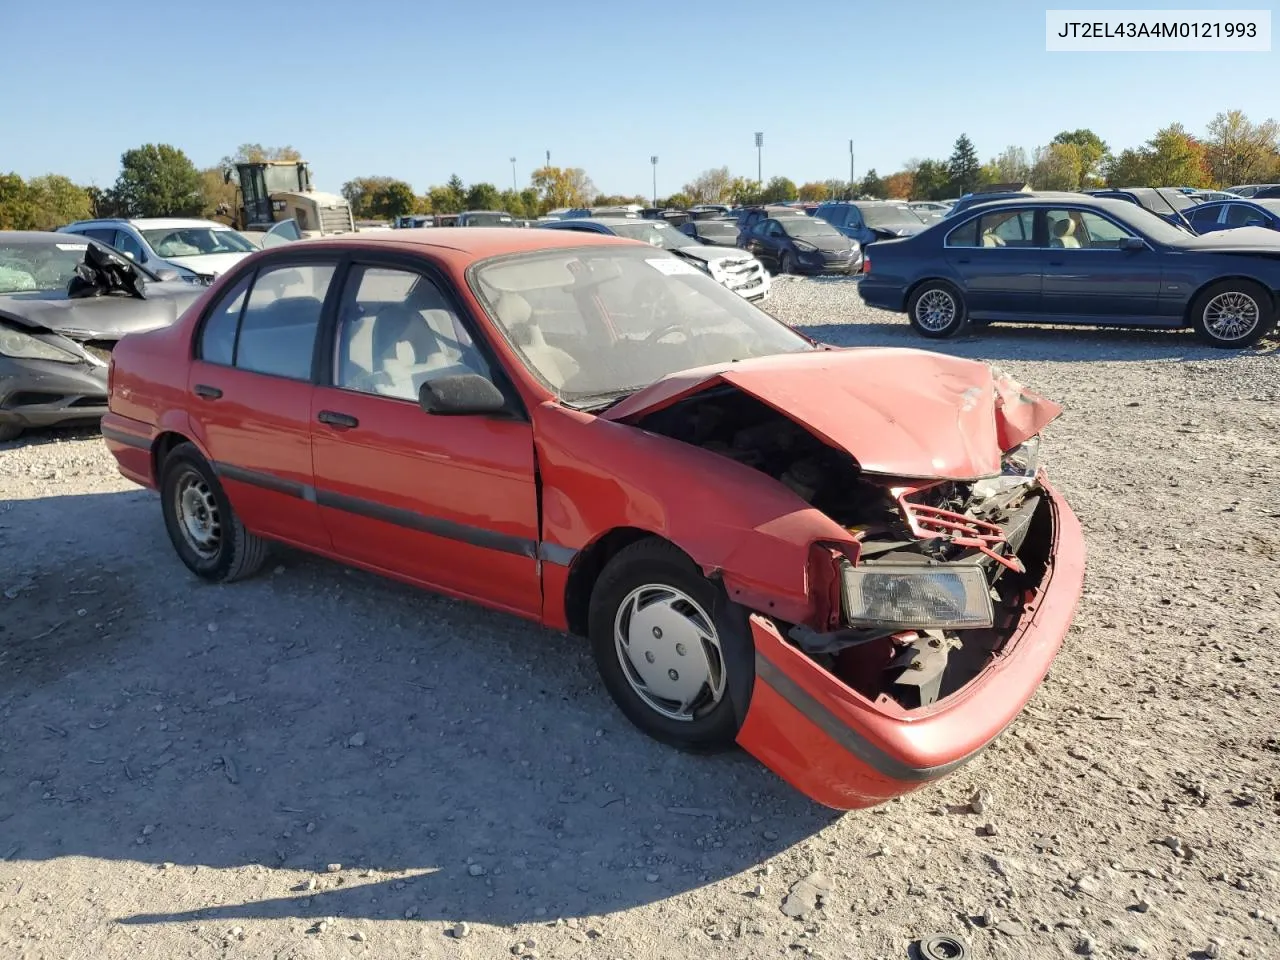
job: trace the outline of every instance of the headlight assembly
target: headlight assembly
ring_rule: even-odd
[[[78,363],[83,359],[73,353],[38,339],[24,332],[5,327],[0,327],[0,354],[9,358],[42,360],[65,363]]]
[[[817,246],[807,241],[801,240],[793,240],[793,244],[797,250],[804,252],[813,252],[817,250]]]
[[[994,613],[986,575],[980,567],[967,565],[929,566],[876,564],[864,566],[846,565],[842,572],[844,618],[850,626],[896,629],[961,629],[991,627],[994,621]]]

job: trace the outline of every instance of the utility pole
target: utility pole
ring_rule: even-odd
[[[517,180],[516,167],[516,157],[512,156],[510,160],[512,166],[513,184],[513,192],[519,193]]]
[[[656,173],[656,170],[659,158],[657,155],[652,155],[650,159],[653,171],[653,202],[655,209],[658,205],[657,200]]]
[[[849,183],[850,199],[853,199],[854,181],[855,177],[854,154],[854,142],[850,138],[849,143],[850,171],[849,176]]]
[[[757,181],[758,187],[762,187],[762,148],[764,135],[763,132],[757,132],[754,134],[758,157],[758,174]]]
[[[549,149],[546,152],[546,166],[550,168],[551,162],[551,153]]]

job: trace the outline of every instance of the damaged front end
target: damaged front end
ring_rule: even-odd
[[[865,488],[864,514],[848,527],[856,545],[830,545],[830,557],[838,572],[839,600],[828,612],[826,630],[797,623],[786,634],[798,647],[842,681],[873,702],[885,697],[908,709],[933,705],[975,678],[1009,638],[1027,600],[1044,578],[1052,532],[1046,494],[1038,476],[1038,436],[1005,454],[1002,474],[975,482],[882,482]]]

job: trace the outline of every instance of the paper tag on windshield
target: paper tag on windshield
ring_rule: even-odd
[[[656,270],[668,276],[677,275],[700,275],[699,271],[691,265],[683,261],[672,258],[661,258],[659,259],[647,259],[646,262]]]
[[[88,244],[78,243],[55,243],[56,249],[67,251],[82,251],[88,249]]]

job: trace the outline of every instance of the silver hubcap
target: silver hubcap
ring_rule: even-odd
[[[692,721],[698,713],[720,702],[725,688],[725,668],[718,635],[709,615],[688,595],[670,586],[651,583],[631,591],[620,605],[615,620],[615,647],[619,662],[632,688],[649,707],[661,715],[678,721]]]
[[[222,525],[216,498],[203,477],[193,471],[184,473],[175,486],[175,512],[184,538],[190,547],[202,556],[209,557],[217,553],[221,541]]]
[[[1232,291],[1220,294],[1211,299],[1204,309],[1204,321],[1206,329],[1217,338],[1221,340],[1237,340],[1248,336],[1258,325],[1261,315],[1260,307],[1253,298],[1244,293]]]
[[[940,331],[948,327],[953,321],[957,312],[956,300],[947,291],[935,289],[926,292],[918,299],[915,313],[917,322],[924,328],[933,331]]]

